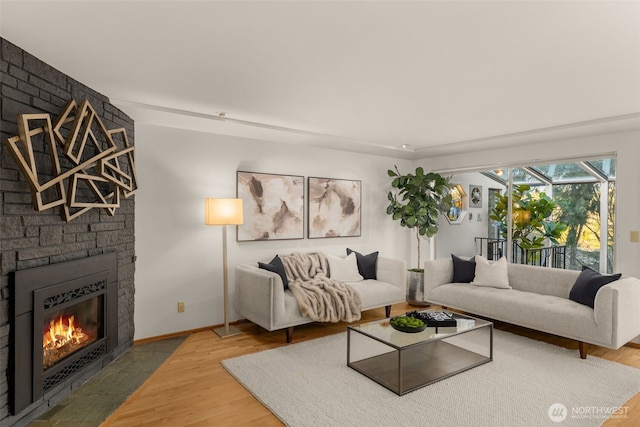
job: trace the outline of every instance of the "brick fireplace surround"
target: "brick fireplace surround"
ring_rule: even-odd
[[[109,361],[121,354],[132,345],[134,332],[134,299],[135,237],[134,228],[135,196],[121,199],[121,205],[114,216],[109,216],[104,210],[94,209],[67,223],[62,220],[59,207],[40,212],[35,211],[32,206],[30,189],[4,145],[0,144],[0,406],[0,426],[24,425],[57,404],[74,389],[101,370]],[[10,359],[11,309],[10,274],[16,271],[104,254],[117,251],[118,265],[117,344],[108,357],[89,366],[68,381],[56,387],[18,414],[10,414],[10,384],[8,377]],[[125,127],[130,143],[134,145],[134,123],[128,116],[110,104],[109,99],[41,61],[8,41],[0,38],[1,51],[0,62],[0,136],[2,140],[17,134],[16,114],[29,113],[48,113],[56,117],[69,99],[88,99],[108,129]]]

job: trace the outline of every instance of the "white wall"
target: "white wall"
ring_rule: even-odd
[[[234,310],[234,265],[269,260],[277,253],[288,253],[318,248],[328,253],[341,254],[347,246],[366,253],[379,249],[382,255],[406,260],[411,268],[416,262],[415,235],[386,216],[386,194],[390,187],[386,171],[396,163],[402,172],[411,172],[419,163],[428,170],[445,171],[522,164],[547,160],[613,153],[617,153],[616,272],[640,277],[640,245],[629,241],[629,231],[640,229],[640,198],[637,191],[640,180],[640,131],[561,140],[503,149],[439,157],[413,162],[383,157],[265,142],[150,125],[137,122],[136,127],[136,160],[140,188],[136,194],[136,285],[135,340],[223,323],[221,228],[204,226],[203,221],[204,197],[235,197],[236,188],[235,175],[238,170],[363,180],[363,212],[362,237],[349,238],[254,242],[235,242],[235,227],[229,227],[229,248],[231,320],[239,318]],[[462,228],[473,228],[473,232],[485,232],[487,216],[483,206],[481,223],[465,219],[462,225],[448,225],[445,219],[435,240],[436,256],[443,257],[450,253],[471,254],[473,249],[458,245],[457,235]],[[478,175],[457,175],[453,181],[463,184],[468,192],[468,184],[483,185],[484,204],[490,184],[479,181]],[[426,240],[422,246],[422,261],[429,258],[429,249]],[[185,301],[186,313],[177,313],[177,301]]]
[[[136,194],[136,276],[135,340],[223,323],[222,256],[222,228],[203,225],[204,199],[208,197],[236,197],[236,170],[362,180],[362,237],[352,238],[248,242],[236,242],[235,226],[228,229],[228,250],[231,320],[237,320],[238,316],[233,309],[234,297],[234,265],[269,261],[275,254],[320,249],[326,253],[343,254],[347,246],[366,254],[379,249],[381,255],[411,261],[412,234],[386,215],[386,194],[390,188],[387,170],[397,164],[401,170],[411,170],[411,163],[403,160],[284,144],[277,144],[165,127],[136,123],[136,157],[139,188]],[[177,313],[177,301],[185,301],[185,313]]]
[[[509,148],[431,158],[420,163],[426,168],[438,171],[467,170],[477,167],[488,168],[492,166],[522,165],[549,160],[594,156],[613,152],[617,157],[616,182],[615,242],[616,248],[614,271],[633,276],[640,276],[640,244],[630,242],[630,230],[640,230],[640,194],[638,190],[640,183],[640,131],[626,132],[544,142]],[[436,247],[444,236],[439,233],[436,237]]]
[[[501,184],[479,173],[465,173],[463,174],[454,174],[451,179],[450,183],[461,184],[467,195],[467,213],[462,222],[458,224],[450,224],[445,217],[441,215],[439,219],[439,231],[435,238],[435,258],[440,258],[449,257],[451,253],[460,256],[472,256],[476,254],[474,237],[487,237],[488,231],[489,216],[488,209],[488,192],[489,188],[494,188],[505,189]],[[478,185],[482,186],[482,207],[478,208],[470,207],[468,201],[470,194],[469,185]]]

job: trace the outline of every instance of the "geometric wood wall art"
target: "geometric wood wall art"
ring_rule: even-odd
[[[125,128],[107,129],[88,100],[82,100],[79,105],[71,99],[54,121],[49,114],[18,114],[17,121],[19,134],[3,141],[26,179],[30,187],[34,209],[42,211],[62,205],[62,218],[68,222],[93,208],[102,208],[112,217],[120,205],[120,196],[131,197],[137,188],[134,147],[130,146]]]

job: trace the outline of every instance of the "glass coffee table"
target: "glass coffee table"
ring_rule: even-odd
[[[398,331],[391,326],[389,318],[359,325],[347,326],[347,365],[362,374],[399,395],[404,394],[488,362],[493,360],[493,323],[480,319],[445,310],[435,310],[447,313],[456,320],[456,326],[446,327],[428,327],[422,331],[413,333]]]

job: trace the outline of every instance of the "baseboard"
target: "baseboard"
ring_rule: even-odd
[[[133,345],[137,345],[151,342],[163,340],[185,335],[189,335],[195,333],[207,331],[211,331],[216,328],[223,326],[223,323],[218,325],[206,326],[204,327],[181,331],[176,332],[152,337],[145,338],[133,341]],[[243,319],[229,324],[235,325],[242,324],[248,322],[247,320]]]

